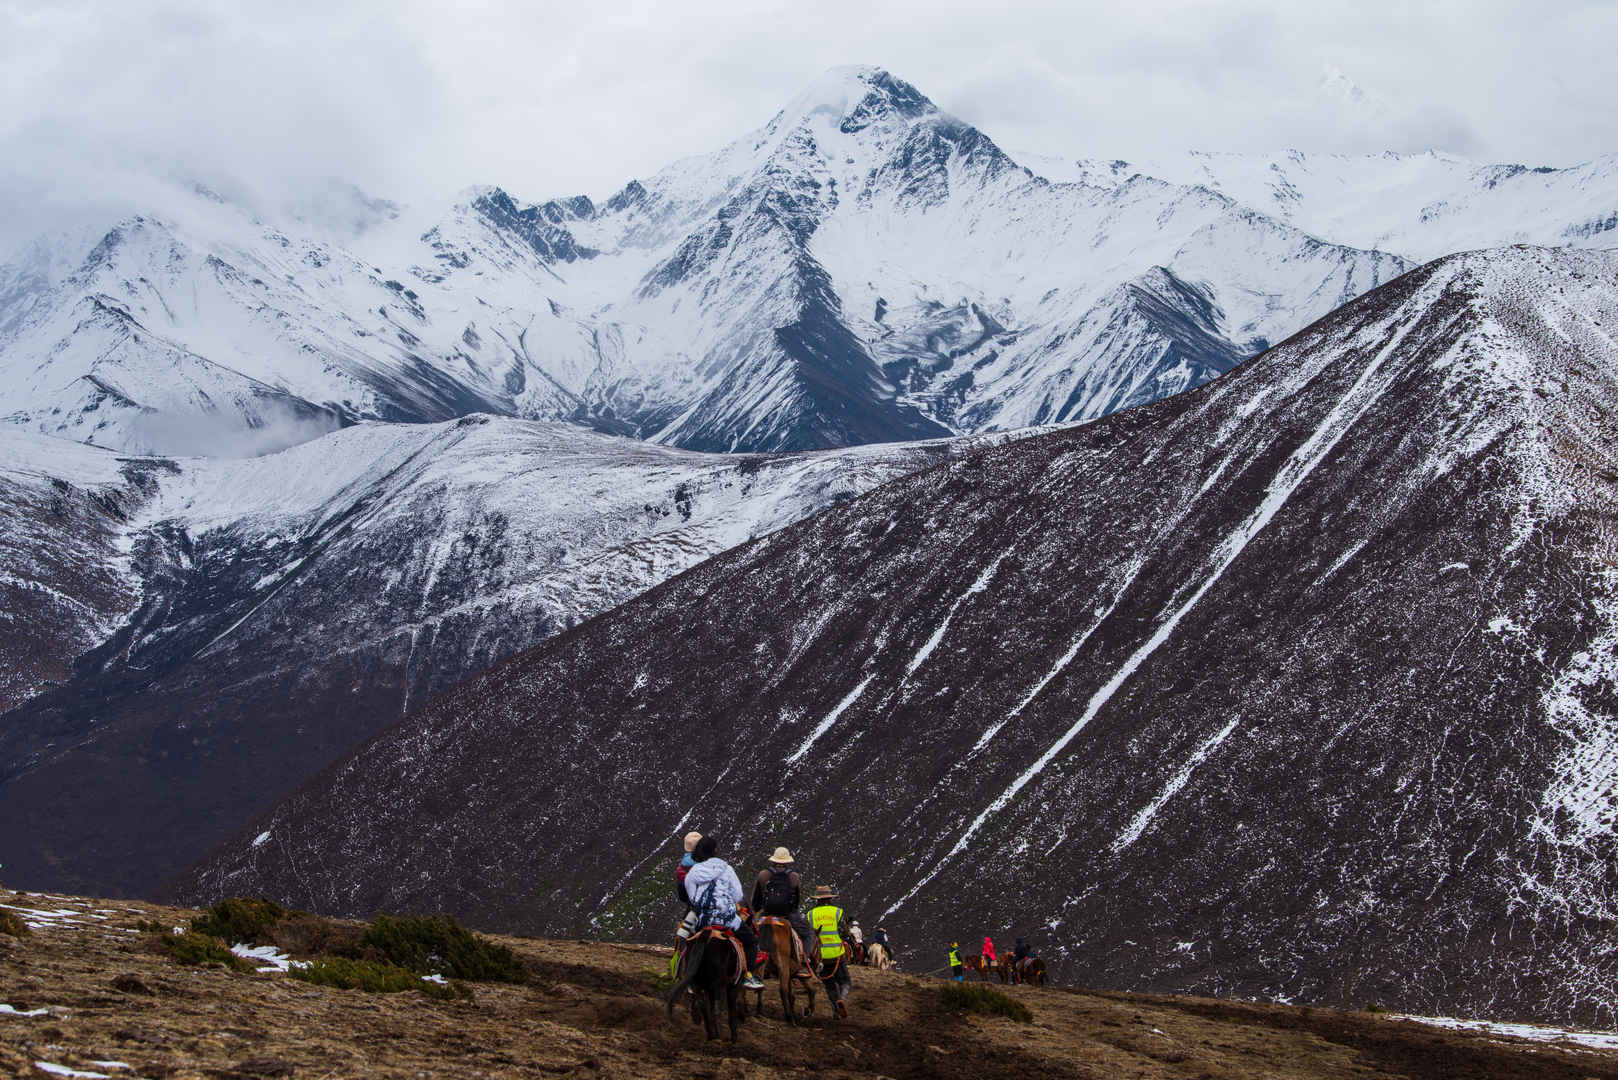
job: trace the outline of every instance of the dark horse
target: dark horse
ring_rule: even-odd
[[[1008,974],[1012,983],[1025,983],[1042,986],[1047,984],[1047,972],[1045,962],[1037,956],[1031,956],[1020,962],[1003,960],[1001,966],[1002,979],[1005,980]]]
[[[970,971],[977,973],[984,982],[988,981],[991,973],[994,969],[994,964],[984,954],[971,954],[966,957],[964,966]]]
[[[718,998],[722,992],[725,997],[731,1043],[736,1042],[742,1006],[739,983],[746,968],[739,943],[719,927],[705,927],[688,941],[679,970],[679,977],[667,998],[668,1014],[672,1018],[676,1002],[689,988],[694,992],[696,1012],[704,1023],[708,1041],[719,1039]]]

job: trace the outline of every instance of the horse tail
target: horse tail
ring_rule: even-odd
[[[683,973],[668,994],[666,1003],[669,1015],[672,1018],[676,1003],[692,984],[701,966],[710,939],[705,935],[699,938],[694,938],[688,943],[683,968]]]

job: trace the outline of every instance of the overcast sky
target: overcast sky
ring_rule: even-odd
[[[853,62],[883,65],[1012,151],[1127,158],[1175,149],[1364,151],[1441,149],[1485,160],[1567,164],[1618,151],[1612,48],[1618,41],[1618,3],[1266,3],[1024,3],[742,2],[396,3],[284,0],[273,3],[0,0],[0,232],[44,219],[52,208],[138,196],[144,175],[196,176],[213,185],[282,190],[331,175],[406,201],[438,199],[469,183],[498,183],[530,199],[582,191],[599,197],[677,157],[714,148],[761,124],[825,67]],[[1321,82],[1334,69],[1364,92],[1357,105]]]

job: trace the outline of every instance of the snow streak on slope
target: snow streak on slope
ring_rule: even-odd
[[[1192,774],[1225,740],[1235,730],[1241,719],[1234,716],[1226,725],[1200,745],[1191,757],[1171,779],[1153,801],[1141,810],[1112,844],[1111,849],[1115,852],[1123,850],[1139,839],[1159,810],[1185,786]]]
[[[1064,750],[1139,669],[1142,663],[1168,639],[1185,616],[1211,589],[1252,540],[1271,521],[1297,489],[1351,427],[1378,400],[1386,384],[1367,389],[1384,362],[1401,341],[1403,333],[1396,331],[1314,433],[1285,463],[1266,489],[1265,497],[1256,510],[1220,544],[1211,567],[1191,595],[1158,624],[1153,634],[1130,655],[1107,682],[1095,691],[1077,720],[966,828],[939,866],[925,876],[883,914],[891,914],[930,882],[941,868],[960,854],[986,821],[1009,803]],[[1046,675],[1040,686],[1048,685],[1058,669]]]
[[[968,590],[957,598],[938,627],[911,659],[906,670],[906,676],[913,674],[935,650],[944,637],[952,620],[962,604],[973,596],[981,593],[986,589],[1004,558],[1003,554],[994,560],[979,576]]]
[[[827,714],[816,726],[794,752],[785,759],[787,764],[794,764],[803,757],[820,737],[826,733],[836,721],[863,693],[875,676],[873,675],[864,679]]]

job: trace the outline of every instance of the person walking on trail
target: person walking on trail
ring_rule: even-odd
[[[964,967],[959,952],[959,942],[952,942],[948,956],[948,960],[950,975],[957,982],[963,981]]]
[[[809,914],[809,921],[816,937],[820,962],[819,976],[834,1007],[834,1013],[842,1018],[848,1015],[844,1002],[851,989],[847,950],[843,940],[845,912],[833,902],[838,897],[834,889],[824,885],[817,888],[814,895],[815,904]]]
[[[749,904],[759,914],[786,918],[807,951],[811,946],[811,927],[802,912],[801,877],[793,867],[795,859],[785,846],[778,846],[769,858],[769,867],[760,871],[754,881]]]
[[[693,851],[702,838],[702,834],[694,831],[685,835],[683,843],[685,854],[677,865],[674,874],[675,881],[674,890],[676,900],[682,905],[684,912],[677,933],[677,949],[682,948],[684,943],[695,930],[696,915],[685,889],[685,881],[695,861]]]
[[[697,843],[693,852],[693,865],[688,871],[683,883],[687,895],[696,913],[698,927],[721,926],[729,930],[741,941],[747,960],[748,971],[743,982],[744,988],[752,990],[762,989],[764,985],[756,976],[758,961],[757,937],[754,929],[740,918],[739,909],[744,900],[742,886],[733,868],[717,855],[718,844],[715,837],[707,835]]]

